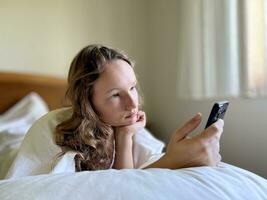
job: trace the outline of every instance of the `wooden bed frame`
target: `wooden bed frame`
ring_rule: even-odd
[[[12,106],[19,100],[29,93],[33,91],[37,93],[44,99],[48,106],[50,110],[58,108],[67,105],[64,97],[66,89],[67,83],[66,79],[51,76],[39,75],[22,73],[4,72],[0,72],[0,113],[2,113]]]

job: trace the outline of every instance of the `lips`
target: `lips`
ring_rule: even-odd
[[[132,113],[126,116],[125,118],[132,118],[136,116],[137,115],[136,111],[135,113]]]

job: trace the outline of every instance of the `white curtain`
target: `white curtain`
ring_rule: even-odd
[[[245,96],[249,97],[264,96],[267,94],[266,45],[265,38],[266,20],[264,20],[264,0],[185,0],[181,2],[181,20],[178,45],[179,46],[178,59],[179,68],[178,73],[177,89],[179,97],[185,99],[198,99],[218,97],[230,97]]]
[[[245,96],[254,97],[260,97],[267,96],[267,53],[266,55],[267,49],[267,14],[266,16],[267,8],[267,4],[266,0],[246,0],[243,7],[244,25],[243,29],[244,31],[244,48],[242,54],[243,54],[244,74],[244,86],[242,90]]]

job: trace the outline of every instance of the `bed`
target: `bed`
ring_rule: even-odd
[[[67,105],[64,99],[64,95],[66,88],[66,81],[62,79],[54,77],[27,74],[7,73],[0,73],[0,180],[0,200],[23,199],[129,199],[245,199],[254,200],[267,199],[267,180],[253,173],[237,167],[222,162],[218,167],[202,167],[186,168],[177,170],[161,169],[146,169],[102,170],[92,172],[88,171],[76,173],[67,172],[52,174],[45,174],[23,177],[15,179],[4,179],[7,171],[15,157],[18,149],[29,127],[39,118],[50,110]]]

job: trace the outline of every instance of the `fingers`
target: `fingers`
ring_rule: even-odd
[[[203,149],[205,149],[207,159],[208,157],[208,161],[207,165],[216,166],[218,165],[221,160],[220,149],[220,143],[219,143],[221,135],[223,131],[223,128],[224,124],[223,120],[219,119],[219,120],[206,129],[200,134],[195,137],[196,140],[194,141],[198,141],[201,147],[202,145]]]
[[[225,122],[221,119],[220,119],[214,123],[206,129],[201,133],[201,136],[203,136],[207,138],[213,137],[217,137],[218,141],[219,140],[223,131],[224,123]]]
[[[215,167],[216,166],[217,166],[219,162],[220,162],[222,158],[220,154],[220,152],[219,141],[215,142],[214,141],[213,148],[213,155],[214,159],[213,159]]]
[[[146,123],[146,116],[145,112],[141,111],[138,111],[136,115],[136,121],[131,123],[119,126],[116,126],[115,132],[118,133],[122,133],[126,134],[127,133],[131,133],[131,134],[135,133],[139,130],[145,127]]]
[[[144,119],[145,117],[145,112],[140,110],[137,112],[138,118],[137,116],[138,120],[136,121],[140,121]]]
[[[137,116],[137,121],[136,122],[141,124],[144,128],[146,124],[146,115],[144,111],[138,111]]]
[[[146,120],[146,116],[144,111],[138,111],[137,116],[137,122],[140,121],[145,121]]]
[[[172,141],[173,139],[176,143],[177,142],[184,138],[185,137],[196,128],[200,124],[201,120],[201,113],[197,113],[195,116],[186,123],[185,124],[184,126],[179,129],[176,130],[173,136]]]
[[[217,160],[217,164],[218,166],[219,162],[221,162],[222,157],[220,156],[222,155],[218,154]]]

